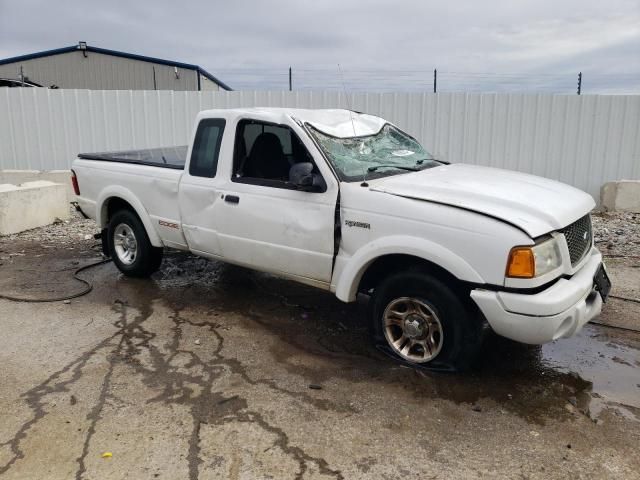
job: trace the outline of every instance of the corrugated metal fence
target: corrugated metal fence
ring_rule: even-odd
[[[31,88],[0,89],[0,169],[67,169],[77,153],[183,144],[188,143],[196,112],[210,108],[264,106],[279,107],[324,108],[331,107],[348,108],[382,116],[414,135],[436,156],[447,160],[513,169],[553,178],[582,188],[597,198],[601,184],[611,180],[640,178],[640,96],[576,96],[512,94],[396,93],[355,94],[347,95],[336,92],[275,92],[253,91],[223,92],[121,91],[55,90]]]

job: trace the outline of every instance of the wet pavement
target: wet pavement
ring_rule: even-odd
[[[0,301],[0,374],[0,478],[166,478],[170,479],[243,478],[640,478],[640,333],[589,324],[579,335],[540,347],[525,346],[490,335],[474,370],[460,375],[415,370],[394,362],[370,345],[365,315],[365,299],[346,306],[327,293],[251,271],[174,252],[166,257],[161,270],[150,280],[127,279],[108,263],[80,275],[94,282],[94,292],[67,303],[37,304]],[[98,259],[88,240],[67,247],[25,242],[1,243],[0,292],[26,296],[53,296],[82,288],[71,276],[74,269]],[[616,315],[636,315],[622,302],[615,304]]]

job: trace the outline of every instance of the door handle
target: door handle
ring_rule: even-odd
[[[224,199],[226,203],[227,202],[235,204],[238,204],[240,199],[239,198],[238,196],[232,195],[226,195]]]

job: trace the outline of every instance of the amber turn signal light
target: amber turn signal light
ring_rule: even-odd
[[[533,278],[535,275],[535,260],[533,250],[529,247],[515,247],[510,251],[507,267],[506,276],[514,278]]]

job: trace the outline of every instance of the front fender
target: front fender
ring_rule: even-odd
[[[112,198],[119,198],[127,202],[134,210],[142,222],[152,245],[156,247],[163,247],[162,241],[152,223],[149,215],[145,208],[138,198],[129,190],[124,187],[117,185],[111,185],[102,190],[99,195],[96,202],[96,218],[99,228],[106,228],[108,222],[107,213],[108,200]]]
[[[360,280],[367,269],[376,259],[386,255],[398,254],[415,256],[433,263],[446,270],[460,280],[476,283],[485,283],[479,273],[467,262],[455,253],[440,245],[423,238],[400,235],[395,235],[374,240],[360,248],[354,255],[347,260],[340,270],[336,269],[337,278],[334,283],[336,297],[343,301],[350,302],[355,300]]]

